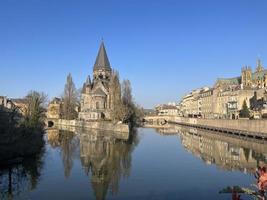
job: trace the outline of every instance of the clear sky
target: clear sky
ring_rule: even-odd
[[[144,107],[151,108],[156,104],[172,101],[178,101],[181,96],[192,89],[204,86],[212,86],[218,77],[231,77],[240,75],[242,65],[249,65],[255,68],[256,60],[259,55],[267,68],[267,0],[164,0],[160,1],[130,0],[115,1],[111,0],[100,0],[96,1],[86,0],[0,0],[0,95],[6,95],[12,97],[22,97],[30,90],[44,91],[51,98],[62,94],[67,74],[71,72],[77,88],[81,87],[88,74],[92,74],[92,68],[103,36],[110,62],[113,68],[119,70],[121,79],[129,79],[132,84],[135,100]]]

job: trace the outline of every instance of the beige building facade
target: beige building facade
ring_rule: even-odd
[[[239,113],[245,100],[246,103],[249,109],[250,107],[250,100],[253,96],[255,91],[261,91],[267,87],[267,70],[263,66],[260,60],[258,58],[255,72],[252,71],[251,67],[246,66],[242,68],[241,72],[241,76],[226,79],[224,78],[217,79],[217,80],[212,88],[203,88],[194,90],[187,95],[183,97],[180,103],[181,108],[182,116],[189,117],[199,117],[206,118],[235,119],[239,118]],[[262,92],[259,92],[259,97],[262,98]]]
[[[62,113],[63,103],[61,99],[56,97],[49,103],[48,107],[47,112],[46,114],[47,118],[52,119],[60,119],[62,117]]]
[[[213,94],[213,89],[211,88],[209,88],[200,92],[201,106],[201,115],[205,118],[212,118],[213,106],[212,102],[213,98],[212,100]]]

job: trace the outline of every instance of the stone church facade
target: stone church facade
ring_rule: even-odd
[[[95,120],[106,120],[110,119],[111,111],[111,104],[110,85],[110,81],[112,73],[112,69],[110,65],[109,60],[105,48],[103,41],[100,46],[99,50],[93,69],[93,77],[92,81],[89,75],[87,79],[83,85],[81,97],[81,110],[79,113],[79,119],[84,121]]]
[[[267,71],[263,66],[260,59],[258,59],[257,62],[256,71],[254,72],[253,73],[251,67],[249,67],[247,66],[242,68],[241,82],[243,87],[246,88],[266,88],[267,86]]]

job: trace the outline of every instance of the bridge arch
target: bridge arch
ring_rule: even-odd
[[[47,125],[49,128],[54,126],[54,122],[50,120],[50,121],[47,122]]]

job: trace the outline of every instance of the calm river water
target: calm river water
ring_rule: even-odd
[[[30,159],[22,165],[0,171],[0,184],[1,194],[0,199],[88,199],[157,199],[180,199],[184,200],[209,199],[231,199],[230,195],[218,193],[223,187],[235,185],[248,186],[254,183],[253,172],[257,165],[263,165],[267,163],[267,145],[258,141],[243,140],[236,138],[203,131],[176,126],[171,126],[164,129],[141,128],[131,135],[123,134],[107,133],[96,131],[77,131],[73,132],[53,129],[47,131],[46,138],[46,145],[43,152],[35,158]],[[248,199],[244,195],[242,199]]]

